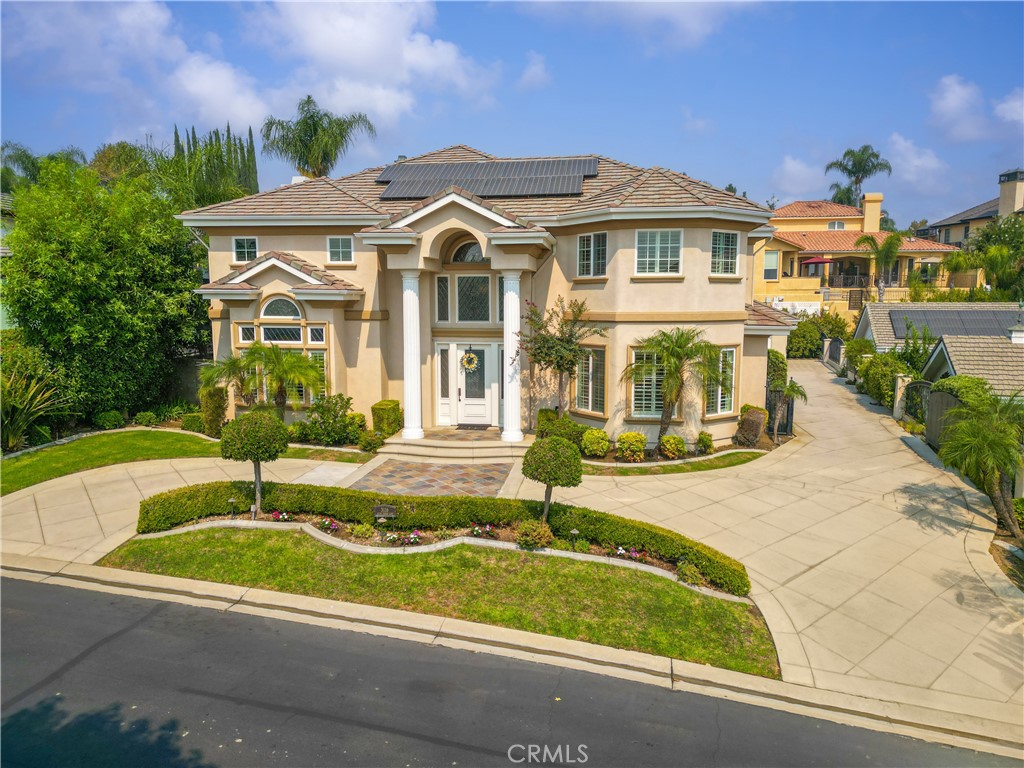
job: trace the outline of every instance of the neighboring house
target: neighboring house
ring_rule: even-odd
[[[1019,306],[1014,302],[904,302],[896,304],[871,303],[866,305],[854,332],[854,338],[865,338],[873,341],[877,352],[885,352],[903,345],[909,324],[922,333],[926,326],[933,337],[1005,337],[1018,320]]]
[[[0,193],[0,261],[7,258],[9,251],[5,243],[6,236],[12,227],[14,219],[13,204],[13,196],[9,193]],[[9,317],[3,304],[3,292],[2,281],[0,281],[0,331],[15,327]]]
[[[767,223],[771,212],[754,203],[665,168],[645,169],[602,157],[496,158],[466,146],[456,146],[336,179],[316,179],[181,214],[183,223],[209,234],[210,281],[197,291],[210,300],[215,355],[219,360],[259,340],[307,353],[323,364],[330,393],[345,392],[362,413],[382,397],[400,399],[405,413],[404,438],[422,438],[424,428],[453,425],[500,425],[503,441],[520,442],[528,413],[554,402],[552,386],[528,375],[529,364],[516,353],[525,301],[550,309],[558,297],[587,300],[590,320],[606,329],[608,336],[587,341],[588,354],[569,396],[570,409],[580,421],[616,433],[637,429],[654,438],[660,413],[661,383],[657,375],[638,383],[620,384],[622,370],[638,357],[637,339],[678,324],[698,328],[721,349],[725,383],[713,391],[691,393],[690,406],[672,426],[691,438],[704,428],[720,443],[732,437],[742,403],[763,403],[769,339],[790,333],[792,318],[748,300],[748,232]]]
[[[882,194],[866,193],[863,198],[863,209],[824,201],[798,201],[776,210],[769,224],[772,229],[755,231],[752,236],[759,239],[751,245],[754,256],[752,298],[789,311],[819,312],[823,309],[853,312],[860,307],[847,305],[849,289],[863,289],[862,299],[869,299],[876,280],[874,264],[866,249],[855,246],[856,241],[865,234],[873,236],[880,244],[890,233],[880,230]],[[914,237],[904,237],[897,262],[887,280],[889,286],[905,287],[911,270],[920,270],[926,282],[938,281],[942,255],[957,248]],[[906,293],[897,291],[889,296],[904,298]]]
[[[1005,397],[1024,389],[1024,325],[1018,324],[1013,326],[1003,335],[981,336],[966,336],[944,335],[936,345],[923,369],[923,378],[933,382],[954,375],[964,375],[980,378],[988,382],[994,393]]]

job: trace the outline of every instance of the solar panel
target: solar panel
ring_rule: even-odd
[[[457,186],[481,197],[509,197],[532,196],[581,195],[583,178],[597,176],[598,162],[596,158],[554,158],[556,159],[426,163],[400,163],[385,168],[375,181],[388,184],[380,199],[418,199],[432,195],[450,186]]]
[[[896,339],[906,339],[909,326],[913,326],[920,334],[926,327],[932,336],[937,337],[945,335],[958,336],[996,336],[1005,335],[1009,327],[1017,322],[1018,311],[1012,310],[995,310],[985,309],[960,311],[947,309],[939,310],[929,310],[892,308],[888,311]]]

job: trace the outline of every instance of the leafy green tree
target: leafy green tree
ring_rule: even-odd
[[[602,337],[606,335],[605,329],[593,326],[586,321],[585,316],[588,310],[586,300],[573,300],[567,303],[560,295],[552,307],[545,312],[533,302],[527,301],[527,313],[524,317],[526,329],[519,332],[519,353],[525,353],[540,370],[557,374],[558,408],[561,414],[564,408],[565,385],[576,375],[584,354],[583,341],[595,336]]]
[[[943,461],[959,470],[976,482],[993,503],[1000,523],[1019,543],[1023,542],[1021,529],[1013,512],[1013,484],[1016,471],[1024,464],[1024,405],[1020,391],[1008,398],[1003,398],[990,394],[984,397],[973,398],[963,405],[948,412],[946,425],[941,438],[939,456]]]
[[[264,154],[277,157],[292,164],[300,174],[309,178],[328,176],[340,158],[348,150],[359,133],[364,133],[372,138],[376,136],[375,127],[364,113],[355,113],[339,116],[320,108],[310,94],[297,104],[297,117],[293,120],[284,120],[269,116],[265,119],[261,132]]]
[[[94,171],[57,161],[43,161],[39,183],[16,193],[18,216],[6,241],[11,253],[2,263],[6,307],[21,329],[26,343],[39,349],[47,359],[60,366],[76,384],[74,410],[87,414],[109,410],[133,410],[159,399],[172,371],[171,359],[202,344],[203,303],[193,292],[200,282],[197,267],[204,255],[191,240],[187,231],[173,218],[177,210],[167,201],[155,196],[146,177],[124,181],[107,190]]]
[[[661,375],[663,404],[659,425],[658,442],[666,433],[670,425],[672,413],[677,404],[681,405],[689,385],[716,386],[724,379],[720,370],[721,353],[718,347],[705,340],[703,332],[695,328],[676,327],[668,330],[659,331],[636,342],[636,350],[655,357],[657,362],[650,362],[649,358],[628,364],[621,376],[622,383],[638,382],[652,376]]]
[[[971,236],[964,250],[946,255],[942,261],[946,272],[959,272],[974,269],[983,269],[987,283],[996,290],[1008,292],[1017,300],[1024,299],[1024,216],[1008,216],[998,218]]]
[[[264,410],[247,413],[224,426],[221,436],[221,454],[224,459],[239,461],[252,461],[254,468],[255,510],[253,520],[262,510],[262,487],[261,462],[273,462],[288,449],[288,432],[283,422],[272,413]]]
[[[778,432],[784,414],[788,409],[790,403],[798,400],[807,403],[807,395],[804,388],[791,377],[787,383],[784,379],[776,379],[770,389],[775,402],[775,408],[773,430],[774,441],[777,446],[779,442]]]
[[[85,164],[86,158],[81,149],[71,145],[47,155],[36,155],[27,147],[14,141],[5,141],[0,148],[0,154],[3,171],[0,180],[3,192],[12,192],[16,189],[38,183],[44,161],[53,161],[76,166]]]
[[[125,141],[110,144],[105,144],[98,148],[89,163],[89,167],[97,173],[104,184],[109,185],[123,179],[137,178],[148,173],[150,168],[145,147]]]
[[[903,239],[899,233],[893,232],[885,237],[880,245],[875,236],[866,234],[861,236],[855,242],[855,248],[868,250],[875,265],[877,290],[879,303],[884,301],[884,291],[893,267],[898,261],[898,255],[902,247]]]
[[[542,521],[547,522],[553,487],[575,487],[580,485],[582,478],[582,460],[579,448],[573,443],[561,437],[548,437],[536,440],[528,449],[523,459],[522,473],[526,478],[545,484],[545,494]]]
[[[156,184],[181,210],[189,210],[245,196],[259,191],[255,154],[251,128],[247,140],[232,134],[229,123],[223,136],[218,128],[201,137],[197,136],[194,125],[183,143],[175,125],[172,151],[148,147],[149,164]]]
[[[891,175],[893,167],[871,145],[866,144],[858,149],[848,148],[839,159],[829,162],[825,167],[825,172],[837,171],[847,179],[855,201],[852,205],[859,205],[862,197],[862,185],[863,181],[881,173]]]

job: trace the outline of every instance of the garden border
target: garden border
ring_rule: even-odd
[[[299,523],[241,520],[221,520],[201,522],[165,531],[137,535],[132,538],[140,540],[155,539],[201,530],[218,528],[233,529],[300,530],[315,539],[333,547],[356,554],[395,555],[406,555],[436,552],[463,544],[487,548],[524,552],[609,565],[650,573],[670,580],[688,589],[710,597],[756,606],[753,600],[704,587],[685,583],[675,574],[655,566],[608,557],[546,548],[526,550],[513,543],[462,536],[430,544],[407,547],[376,547],[357,544],[335,538],[317,529],[308,523]]]
[[[648,468],[662,466],[676,465],[706,461],[721,456],[737,453],[757,453],[763,455],[770,453],[770,451],[754,448],[735,448],[703,456],[699,456],[676,460],[653,462],[624,462],[620,461],[608,462],[597,461],[584,458],[583,463],[591,466],[602,467],[627,468]]]

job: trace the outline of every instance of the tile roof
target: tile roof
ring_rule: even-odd
[[[330,215],[376,215],[387,216],[386,212],[372,201],[362,199],[340,185],[337,181],[321,177],[283,186],[269,191],[184,212],[186,215],[200,213],[206,216]]]
[[[1015,302],[911,302],[889,303],[869,302],[864,305],[864,314],[858,323],[856,330],[860,330],[862,324],[866,323],[870,330],[877,352],[888,351],[900,343],[895,334],[889,310],[896,308],[926,312],[933,311],[951,310],[961,312],[1002,310],[1019,311]]]
[[[444,162],[459,162],[496,159],[491,155],[466,145],[454,145],[446,148],[429,152],[400,161],[407,163]]]
[[[751,304],[746,304],[747,318],[744,325],[759,327],[791,327],[797,325],[798,319],[789,314],[764,303],[755,301]]]
[[[863,211],[859,208],[823,200],[816,201],[797,201],[773,210],[773,218],[835,218],[858,217],[863,216]]]
[[[865,235],[874,236],[879,243],[892,233],[888,232],[870,232],[839,230],[819,231],[778,231],[773,234],[773,238],[796,246],[804,253],[864,253],[868,249],[858,248],[855,244],[858,239]],[[949,252],[959,250],[956,246],[938,243],[921,238],[911,237],[904,237],[900,252]]]
[[[927,225],[930,228],[946,226],[952,225],[980,218],[988,218],[995,217],[998,213],[999,198],[994,199],[952,215],[941,220]]]
[[[961,336],[943,336],[940,342],[945,348],[947,356],[956,374],[974,376],[984,379],[990,384],[995,394],[1006,396],[1024,389],[1024,345],[1013,343],[1008,336],[989,336],[983,337]]]
[[[270,260],[277,260],[317,280],[320,284],[303,284],[297,287],[304,291],[311,290],[332,290],[363,291],[358,286],[310,263],[290,253],[277,251],[271,251],[239,268],[232,271],[216,281],[200,286],[200,290],[254,290],[255,286],[248,283],[230,283],[231,280]]]

